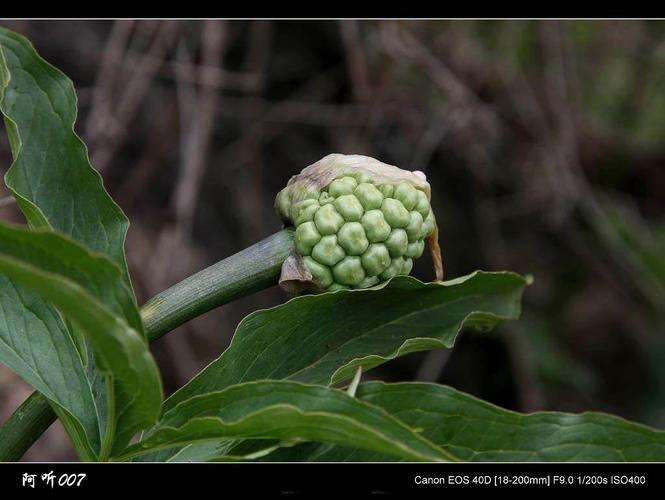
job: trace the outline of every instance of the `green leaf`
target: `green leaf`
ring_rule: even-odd
[[[101,446],[101,440],[97,412],[92,392],[79,354],[59,314],[34,291],[15,284],[4,275],[0,275],[0,360],[48,399],[70,436],[81,460],[94,460]]]
[[[220,457],[225,457],[236,442],[232,440],[226,440],[222,441],[213,441],[206,443],[197,443],[193,445],[188,445],[181,448],[174,453],[172,449],[167,449],[160,452],[152,452],[139,458],[148,458],[157,462],[203,462]],[[272,440],[271,444],[279,444],[279,440]],[[257,442],[252,439],[251,443]]]
[[[384,409],[410,427],[422,430],[420,434],[459,459],[471,461],[665,461],[665,431],[660,431],[607,414],[589,412],[578,414],[551,412],[522,414],[506,410],[449,387],[435,384],[419,383],[406,383],[388,384],[380,382],[370,382],[359,385],[357,397],[361,400]],[[282,461],[296,460],[337,461],[375,461],[394,460],[390,456],[344,447],[308,443],[289,449],[281,449],[268,456],[267,460]]]
[[[38,293],[42,298],[51,303],[67,318],[74,322],[86,336],[93,348],[98,369],[108,375],[111,419],[108,424],[102,456],[111,449],[119,452],[138,431],[153,424],[159,416],[162,394],[159,372],[143,337],[129,325],[123,316],[103,303],[109,289],[97,288],[93,276],[108,278],[118,268],[103,256],[97,255],[56,233],[30,230],[0,224],[0,272],[13,281]]]
[[[37,228],[55,228],[95,251],[106,255],[120,267],[131,301],[137,310],[124,254],[124,243],[128,226],[127,218],[105,190],[100,175],[90,164],[86,148],[74,131],[77,112],[77,99],[72,82],[60,71],[41,58],[27,38],[0,27],[0,110],[4,117],[14,161],[5,176],[5,181],[30,225]],[[70,332],[85,363],[87,354],[82,333],[70,328]],[[132,325],[143,335],[143,328],[141,322]]]
[[[528,280],[514,273],[477,271],[467,276],[441,283],[423,283],[412,277],[398,277],[379,289],[349,290],[299,297],[273,308],[253,313],[242,320],[229,348],[215,361],[166,401],[165,406],[168,410],[178,403],[195,395],[216,391],[235,384],[260,379],[290,379],[308,383],[333,384],[351,377],[359,365],[365,370],[407,353],[431,349],[452,347],[459,332],[466,326],[488,331],[502,320],[518,318],[521,296]]]
[[[155,429],[139,443],[129,447],[118,459],[128,459],[140,454],[164,448],[228,439],[256,438],[263,439],[273,438],[292,442],[296,440],[314,440],[353,446],[415,461],[443,461],[451,457],[381,409],[353,398],[341,390],[286,381],[260,381],[236,385],[221,391],[202,395],[184,401],[165,414]]]
[[[112,287],[98,287],[100,291],[111,292],[104,297],[98,296],[111,309],[122,314],[131,327],[143,335],[143,329],[128,273],[124,252],[124,242],[129,221],[105,190],[100,175],[91,167],[85,146],[74,132],[77,110],[77,100],[72,82],[61,72],[42,59],[26,38],[0,27],[0,111],[3,115],[14,160],[5,177],[5,181],[30,225],[35,228],[53,228],[111,259],[118,267],[111,273],[117,276]],[[12,331],[25,315],[24,328],[32,333],[28,347],[36,354],[42,347],[58,342],[58,349],[69,349],[69,342],[62,339],[62,331],[68,330],[82,359],[81,364],[87,365],[88,382],[67,398],[61,393],[56,394],[57,400],[46,394],[55,403],[66,401],[79,420],[87,422],[92,416],[99,421],[97,435],[106,433],[106,401],[109,397],[94,364],[87,359],[89,347],[85,345],[84,334],[71,324],[54,323],[50,318],[58,315],[51,307],[31,293],[32,314],[26,315],[16,306],[14,294],[25,295],[31,292],[8,280],[3,283],[4,290],[0,292],[0,309],[13,312],[15,316],[5,318],[4,338],[16,342],[20,332]],[[73,368],[57,374],[57,366],[71,364],[70,357],[60,363],[50,362],[52,379],[35,386],[40,391],[49,384],[56,388],[54,380],[70,376]],[[75,402],[75,394],[86,400],[91,386],[96,408],[91,414],[90,405],[85,401]],[[11,348],[0,346],[0,361],[7,362]],[[82,277],[94,287],[103,277]],[[73,422],[64,421],[76,444],[77,438],[72,433]],[[58,407],[53,407],[61,419],[70,420]],[[98,437],[90,436],[90,446],[97,448]],[[79,367],[69,384],[79,379]],[[24,365],[19,375],[26,374]],[[57,350],[48,354],[52,358]],[[46,364],[46,356],[40,358]]]
[[[365,370],[407,353],[430,349],[452,347],[459,332],[466,326],[488,331],[503,320],[519,317],[521,295],[529,280],[513,273],[477,271],[469,275],[445,282],[425,284],[412,277],[399,277],[376,289],[350,290],[299,297],[279,306],[250,314],[240,323],[230,346],[222,355],[164,403],[167,409],[194,395],[217,391],[234,384],[261,379],[292,379],[307,383],[332,384],[351,377],[359,365]],[[147,458],[152,461],[170,460],[175,451],[171,450],[151,455]],[[196,445],[191,445],[185,454],[199,456]]]
[[[141,320],[140,316],[134,305],[131,293],[124,282],[121,269],[105,256],[94,253],[65,236],[50,230],[29,230],[21,226],[0,224],[0,252],[36,264],[45,271],[62,275],[75,282],[103,304],[125,320],[134,330],[139,331]]]
[[[55,228],[98,253],[106,255],[120,267],[127,285],[131,287],[124,254],[124,243],[129,221],[105,190],[101,176],[90,164],[85,145],[73,130],[77,112],[77,99],[72,82],[60,71],[41,58],[27,38],[0,27],[0,106],[8,130],[14,161],[5,178],[6,184],[12,192],[31,226]]]

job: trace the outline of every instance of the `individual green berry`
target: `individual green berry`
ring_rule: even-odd
[[[338,197],[344,195],[352,194],[358,183],[356,179],[350,176],[339,178],[332,181],[328,187],[328,191],[330,195],[334,197]]]
[[[364,211],[363,207],[359,200],[352,194],[348,194],[336,198],[334,205],[338,212],[348,222],[360,221]]]
[[[431,209],[429,201],[426,194],[422,190],[417,190],[417,202],[415,206],[415,210],[419,212],[422,216],[424,221],[430,213]]]
[[[365,183],[370,183],[371,181],[371,176],[368,174],[362,171],[357,171],[350,174],[358,183],[358,184]]]
[[[379,275],[381,281],[385,281],[394,277],[400,274],[402,270],[404,261],[401,257],[396,257],[391,260],[391,264]]]
[[[293,211],[292,217],[295,227],[305,222],[313,220],[314,215],[320,206],[317,200],[311,199],[306,199],[296,205]]]
[[[342,285],[337,283],[332,283],[328,288],[327,286],[326,291],[331,291],[344,290],[349,289],[349,286]]]
[[[395,187],[393,197],[401,202],[408,211],[412,210],[416,205],[418,197],[417,193],[418,191],[411,183],[402,182]]]
[[[358,185],[354,191],[354,194],[362,204],[365,210],[371,210],[380,208],[384,198],[382,194],[373,184],[367,183],[363,183]]]
[[[318,200],[320,205],[322,206],[333,203],[335,199],[335,198],[325,191],[324,191],[320,193],[319,200]]]
[[[424,250],[424,240],[418,240],[408,244],[407,248],[404,254],[405,257],[410,258],[419,258],[422,254]]]
[[[392,257],[400,257],[406,252],[408,244],[408,237],[406,231],[398,228],[392,230],[389,236],[384,243],[388,251]]]
[[[314,216],[314,222],[319,232],[323,235],[335,235],[344,223],[344,219],[337,211],[334,205],[328,204],[330,205],[325,205],[318,209]]]
[[[297,226],[295,233],[295,246],[299,253],[304,256],[310,255],[312,248],[321,240],[321,235],[313,222],[309,221]]]
[[[328,267],[319,263],[314,259],[306,255],[303,259],[306,269],[311,273],[314,280],[321,288],[326,288],[330,286],[333,282],[333,278],[332,273]]]
[[[410,273],[413,267],[413,260],[410,258],[405,258],[403,262],[402,269],[400,273],[400,275],[408,276]]]
[[[436,226],[436,222],[432,210],[429,214],[425,219],[423,223],[422,232],[423,238],[430,236]]]
[[[369,276],[364,279],[358,284],[354,286],[354,288],[361,289],[363,289],[371,287],[379,283],[379,280],[378,276]]]
[[[410,218],[409,223],[405,229],[408,237],[409,242],[415,241],[421,238],[422,236],[423,217],[418,211],[412,211],[408,214]]]
[[[368,276],[376,276],[383,272],[391,263],[391,257],[385,245],[380,243],[375,243],[370,245],[361,258],[362,265]]]
[[[333,275],[336,282],[345,285],[358,285],[365,278],[366,274],[362,266],[360,257],[356,256],[347,256],[333,267]]]
[[[293,196],[293,192],[287,189],[283,189],[277,194],[275,202],[275,207],[278,213],[282,218],[287,217],[291,215],[292,200]]]
[[[323,236],[319,242],[312,248],[311,256],[320,263],[329,266],[333,266],[343,259],[346,255],[342,247],[337,244],[337,235],[329,235],[327,236]]]
[[[385,185],[380,185],[378,188],[384,196],[384,197],[388,198],[393,196],[394,190],[394,186],[389,184],[383,184]]]
[[[393,198],[386,198],[382,203],[381,209],[388,224],[393,228],[403,228],[407,226],[410,220],[408,211],[400,201]]]
[[[363,254],[369,245],[369,243],[362,225],[358,222],[347,222],[342,226],[337,235],[338,237],[338,244],[346,251],[347,255],[359,255]]]
[[[367,212],[362,216],[361,221],[367,237],[369,241],[373,243],[385,241],[391,233],[391,227],[386,221],[382,211],[375,209]]]

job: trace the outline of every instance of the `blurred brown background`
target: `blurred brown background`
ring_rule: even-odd
[[[508,408],[528,412],[539,410],[606,411],[665,429],[665,25],[661,22],[555,21],[0,21],[1,25],[28,36],[42,56],[73,79],[80,99],[78,129],[110,192],[131,219],[127,255],[139,302],[203,267],[244,248],[280,228],[272,207],[274,196],[292,175],[330,152],[366,154],[407,169],[424,170],[433,188],[433,202],[440,226],[446,276],[452,278],[478,269],[515,271],[536,277],[525,293],[523,317],[489,334],[464,333],[453,351],[413,354],[378,368],[366,375],[387,380],[427,380],[448,384]],[[222,352],[240,319],[251,311],[283,302],[285,295],[275,287],[206,314],[153,345],[169,394]],[[75,458],[58,423],[28,453],[26,460],[59,460]],[[0,367],[0,421],[4,421],[31,389],[7,369]],[[11,162],[4,133],[0,142],[0,168],[3,173]],[[14,206],[0,200],[2,219],[21,220]],[[423,257],[413,274],[431,280],[431,263]]]

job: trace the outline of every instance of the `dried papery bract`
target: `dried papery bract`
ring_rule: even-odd
[[[291,178],[286,187],[276,196],[275,207],[286,226],[296,226],[295,247],[283,264],[279,283],[282,288],[292,293],[329,291],[344,288],[365,288],[374,286],[396,275],[409,274],[413,265],[413,260],[421,255],[426,239],[432,255],[436,280],[443,280],[443,272],[436,220],[430,206],[431,190],[423,172],[404,170],[369,157],[358,155],[330,154]]]

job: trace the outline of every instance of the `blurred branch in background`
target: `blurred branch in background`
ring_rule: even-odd
[[[185,66],[192,63],[185,39],[180,39],[176,59],[185,65],[176,67],[176,89],[180,122],[180,163],[174,191],[171,196],[171,204],[175,217],[174,224],[163,228],[158,238],[157,251],[154,260],[150,262],[153,279],[150,293],[155,294],[194,272],[191,261],[192,227],[201,184],[208,157],[209,146],[218,108],[218,87],[213,85],[202,85],[197,89],[181,75],[188,73]],[[191,336],[176,335],[165,342],[171,356],[175,386],[182,385],[198,372],[198,364],[190,346]],[[203,25],[200,38],[201,54],[201,68],[215,67],[221,63],[224,48],[225,24],[215,21],[206,21]]]
[[[665,23],[634,21],[121,21],[8,21],[2,23],[29,36],[41,52],[73,78],[80,95],[81,115],[78,124],[109,190],[133,221],[126,249],[139,302],[186,275],[241,249],[280,228],[273,209],[274,194],[299,170],[330,152],[367,154],[393,164],[426,172],[433,188],[433,203],[441,228],[446,276],[453,277],[478,269],[510,269],[536,277],[526,296],[523,320],[505,325],[499,334],[464,334],[454,350],[407,356],[369,372],[366,376],[394,380],[428,380],[449,384],[503,406],[523,411],[546,409],[607,411],[665,428],[665,140]],[[154,350],[164,372],[166,390],[171,392],[226,347],[239,320],[254,309],[280,303],[287,297],[275,288],[207,313],[156,344]],[[24,383],[0,367],[0,419],[4,419],[29,393]],[[46,460],[71,456],[56,426],[26,458]],[[414,270],[416,277],[431,279],[430,263],[423,257]],[[1,201],[3,218],[20,220],[14,205]],[[0,139],[0,165],[9,166],[8,144]]]
[[[148,89],[165,56],[176,39],[178,24],[173,21],[149,21],[137,23],[133,21],[116,21],[109,39],[93,94],[93,107],[86,125],[85,139],[92,153],[91,160],[98,170],[103,172],[128,129]],[[144,54],[136,55],[143,44],[149,44]]]

